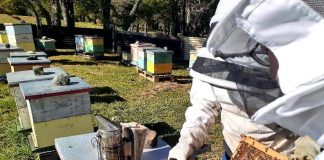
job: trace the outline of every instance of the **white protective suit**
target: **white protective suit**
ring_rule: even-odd
[[[274,54],[278,60],[279,64],[278,76],[280,86],[284,95],[254,112],[249,112],[247,108],[237,105],[233,98],[229,96],[228,90],[238,90],[237,84],[233,82],[210,77],[191,69],[190,75],[194,78],[190,95],[192,106],[188,108],[185,115],[186,121],[183,126],[178,144],[170,151],[169,158],[184,159],[192,154],[192,152],[202,146],[207,135],[207,131],[215,122],[216,116],[221,113],[224,139],[233,153],[240,140],[240,133],[250,136],[288,156],[294,148],[294,142],[297,137],[291,132],[280,127],[280,125],[300,135],[309,135],[323,147],[323,134],[324,126],[319,124],[323,121],[324,109],[323,105],[324,100],[320,96],[324,94],[323,88],[324,68],[323,58],[324,54],[320,55],[324,34],[324,24],[321,16],[300,0],[221,0],[217,8],[215,16],[211,19],[211,23],[218,22],[216,26],[212,31],[207,43],[207,48],[202,49],[198,52],[198,56],[216,60],[224,61],[220,58],[215,58],[214,54],[218,49],[228,53],[235,52],[248,51],[257,41],[269,48]],[[237,60],[233,58],[225,61],[268,72],[268,68],[255,64],[253,60],[246,57]],[[258,123],[267,125],[257,125],[252,119]]]

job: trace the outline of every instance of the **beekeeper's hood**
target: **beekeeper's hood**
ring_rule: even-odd
[[[219,49],[225,53],[232,53],[238,51],[250,50],[253,45],[258,42],[267,47],[274,53],[279,63],[278,77],[280,86],[285,96],[281,97],[259,110],[253,117],[256,122],[264,124],[275,122],[301,135],[309,135],[324,147],[324,128],[322,124],[324,111],[324,75],[324,22],[323,18],[324,8],[324,1],[312,0],[240,0],[235,7],[224,16],[224,19],[219,22],[213,30],[207,44],[208,51],[215,55]],[[235,48],[231,48],[231,43],[239,43]]]

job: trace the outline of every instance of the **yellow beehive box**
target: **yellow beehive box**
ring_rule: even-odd
[[[53,146],[55,138],[63,137],[92,132],[93,130],[90,105],[90,97],[89,93],[91,86],[80,78],[78,77],[71,77],[69,85],[61,86],[54,85],[51,80],[47,80],[24,83],[20,83],[20,89],[23,96],[26,101],[32,129],[32,145],[39,149]]]
[[[5,76],[5,74],[11,71],[10,65],[7,63],[0,63],[0,76]]]
[[[28,58],[24,57],[13,57],[11,58],[7,58],[9,65],[10,63],[11,68],[11,72],[14,72],[28,70],[32,70],[32,67],[36,65],[39,66],[43,66],[45,68],[49,68],[51,63],[52,62],[48,59],[44,57],[38,57],[38,59],[36,60],[28,60]]]
[[[18,43],[14,46],[24,49],[24,51],[35,51],[36,49],[35,48],[35,44],[33,43]]]
[[[0,31],[0,43],[4,43],[2,44],[7,43],[9,42],[8,39],[7,35],[5,31]]]

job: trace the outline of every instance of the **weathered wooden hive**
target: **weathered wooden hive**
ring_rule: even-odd
[[[16,46],[21,48],[25,50],[26,51],[35,51],[35,46],[33,37],[31,24],[24,23],[20,24],[5,23],[5,26],[8,38],[9,44],[12,46]]]
[[[13,47],[8,48],[0,47],[0,76],[5,76],[5,74],[11,71],[10,66],[7,60],[7,59],[10,55],[10,52],[16,51],[16,52],[20,51],[24,51],[21,48]]]
[[[76,49],[76,53],[83,53],[85,48],[84,47],[84,36],[82,35],[75,35],[75,39]]]
[[[85,38],[84,36],[85,52],[85,53],[94,54],[92,55],[99,56],[103,56],[104,50],[104,38],[102,37],[90,36],[86,36]]]
[[[93,132],[93,128],[91,116],[90,103],[90,97],[89,93],[91,86],[80,78],[78,77],[72,77],[70,80],[70,84],[65,86],[57,86],[52,84],[52,80],[47,80],[35,82],[23,83],[19,85],[23,96],[26,101],[28,110],[30,116],[32,128],[31,139],[33,147],[40,148],[49,147],[54,145],[54,139],[57,138]]]
[[[122,59],[125,61],[131,61],[131,56],[130,52],[122,52]]]
[[[9,87],[12,89],[13,96],[15,100],[16,105],[18,114],[19,122],[20,125],[18,129],[21,130],[26,130],[31,129],[30,117],[28,112],[26,100],[24,99],[20,89],[19,84],[37,81],[48,80],[53,79],[55,75],[62,74],[67,74],[60,68],[45,68],[44,71],[44,75],[35,75],[33,71],[33,70],[22,71],[16,72],[7,73],[6,75]]]
[[[190,50],[190,57],[189,64],[189,68],[193,68],[192,67],[197,58],[197,50]]]
[[[0,31],[0,43],[4,43],[2,44],[8,43],[8,39],[6,31]]]
[[[8,61],[11,67],[11,72],[22,71],[27,70],[31,70],[33,66],[37,65],[38,66],[43,66],[45,68],[49,68],[51,63],[52,62],[48,59],[44,57],[38,57],[37,60],[30,60],[26,57],[19,58],[15,57],[16,58],[7,58]]]
[[[147,53],[147,71],[152,74],[171,74],[172,72],[172,61],[173,51],[163,50],[148,50]]]
[[[190,58],[190,51],[192,50],[196,50],[203,47],[205,42],[208,40],[206,38],[198,37],[185,37],[183,38],[184,44],[184,60],[189,60]]]
[[[162,48],[154,47],[138,47],[138,57],[137,62],[138,60],[137,64],[138,68],[142,69],[143,70],[147,70],[147,55],[146,51],[151,50],[162,50]]]
[[[155,47],[155,44],[149,43],[133,43],[135,44],[130,44],[131,52],[131,60],[134,65],[137,65],[138,53],[138,48],[140,47],[151,48]]]
[[[46,39],[37,39],[36,42],[37,40],[37,45],[39,48],[40,49],[44,51],[53,51],[57,48],[56,47],[55,45],[56,41],[55,39],[48,38]]]
[[[21,51],[19,52],[10,52],[10,58],[26,58],[31,56],[42,57],[47,57],[47,54],[46,53],[41,51],[32,53],[21,52]]]

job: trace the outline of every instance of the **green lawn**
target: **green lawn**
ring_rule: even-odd
[[[157,131],[170,145],[174,145],[178,138],[180,129],[184,121],[184,113],[188,105],[190,105],[188,92],[190,89],[191,84],[182,79],[175,82],[167,82],[153,83],[139,76],[134,67],[127,67],[120,65],[112,56],[111,60],[102,60],[96,61],[72,55],[51,56],[50,58],[53,62],[52,66],[63,68],[68,74],[79,76],[92,85],[93,89],[91,92],[92,114],[102,114],[119,122],[128,122],[135,121],[143,124]],[[18,123],[14,100],[9,89],[5,84],[0,87],[0,140],[0,160],[5,159],[34,159],[36,156],[32,154],[26,139],[26,135],[16,131],[16,124]],[[203,155],[201,159],[217,159],[221,153],[222,139],[219,124],[210,131],[208,143],[212,144],[212,152]],[[188,72],[185,67],[175,66],[174,74],[176,79],[181,76],[188,76]]]
[[[75,26],[79,28],[102,28],[104,27],[100,24],[95,24],[88,22],[75,22]],[[0,23],[18,23],[19,21],[5,14],[0,14]],[[26,23],[30,23],[35,24],[35,18],[30,16],[17,16],[20,18],[24,20],[25,20]],[[42,18],[42,23],[43,25],[47,25],[45,18]],[[62,26],[66,26],[66,25],[62,20]]]

